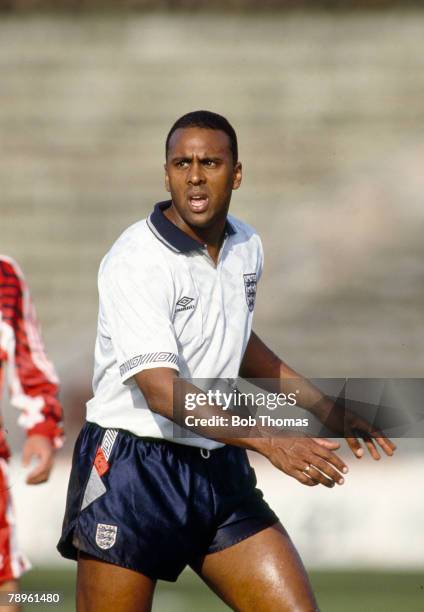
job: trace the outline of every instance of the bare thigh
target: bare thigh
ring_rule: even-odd
[[[226,549],[206,556],[193,568],[219,597],[234,610],[245,612],[310,612],[319,610],[304,566],[296,550],[287,533],[281,525],[277,524],[262,531]]]
[[[78,559],[77,586],[77,612],[84,612],[131,612],[150,612],[156,582],[140,573],[98,560],[80,552]]]

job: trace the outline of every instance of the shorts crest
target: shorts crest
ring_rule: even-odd
[[[117,526],[113,525],[98,523],[96,533],[96,543],[100,548],[104,550],[112,548],[115,545],[118,528]]]

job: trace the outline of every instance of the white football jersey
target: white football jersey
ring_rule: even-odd
[[[208,449],[219,448],[221,443],[199,436],[181,437],[175,436],[176,426],[172,421],[151,411],[134,378],[135,374],[147,368],[170,367],[178,371],[180,377],[196,379],[237,378],[242,359],[250,336],[257,283],[262,272],[263,254],[260,238],[250,226],[229,215],[225,237],[216,266],[203,245],[186,235],[162,213],[172,202],[158,203],[149,217],[132,225],[117,240],[101,263],[98,280],[99,296],[99,310],[93,385],[94,397],[87,403],[87,419],[105,428],[121,428],[143,437],[163,438],[176,442]]]

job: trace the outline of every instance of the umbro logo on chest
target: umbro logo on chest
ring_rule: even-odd
[[[193,309],[195,308],[195,304],[191,303],[194,302],[194,298],[183,296],[184,297],[180,298],[176,304],[176,308],[175,312],[179,312]]]

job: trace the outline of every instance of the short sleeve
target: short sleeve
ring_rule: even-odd
[[[107,263],[99,274],[99,327],[102,341],[112,343],[122,382],[126,381],[142,370],[158,367],[168,367],[178,370],[178,349],[172,319],[172,314],[174,299],[174,290],[172,276],[170,270],[149,258],[134,257],[134,261],[127,258]]]
[[[257,281],[259,281],[262,275],[263,268],[264,262],[264,253],[261,239],[260,239],[259,235],[256,234],[257,243],[258,243],[257,265]]]

